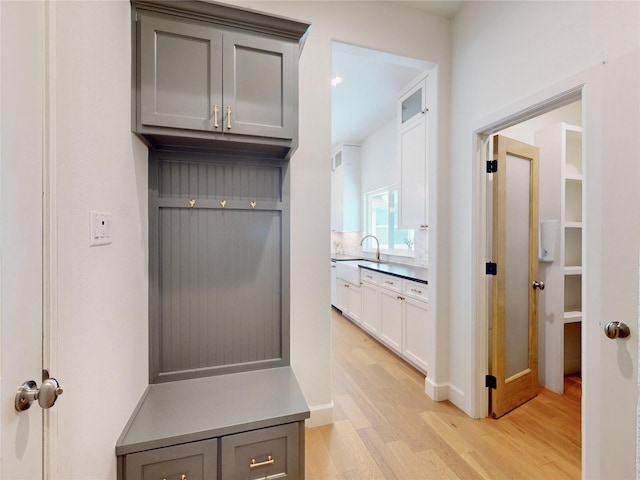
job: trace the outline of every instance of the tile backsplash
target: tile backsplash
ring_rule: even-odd
[[[406,252],[406,255],[395,255],[385,254],[383,249],[381,252],[381,259],[384,261],[426,267],[428,266],[428,254],[429,230],[415,230],[414,244],[412,250]],[[375,258],[375,252],[363,252],[360,244],[363,234],[359,232],[331,232],[331,254],[339,253],[373,259]]]

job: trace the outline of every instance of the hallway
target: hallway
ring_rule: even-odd
[[[580,383],[571,379],[565,396],[544,390],[534,399],[498,420],[489,419],[473,420],[448,402],[434,402],[423,393],[424,377],[395,356],[333,309],[332,314],[332,373],[334,409],[334,424],[306,430],[306,479],[311,480],[350,479],[517,479],[580,479],[581,448],[580,443]]]

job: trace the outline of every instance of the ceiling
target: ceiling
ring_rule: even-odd
[[[334,42],[332,50],[332,79],[339,75],[343,80],[341,84],[333,87],[332,98],[332,145],[343,143],[360,143],[372,133],[396,117],[398,94],[423,72],[433,65],[431,63],[342,43]]]
[[[423,72],[431,67],[430,63],[342,43],[334,42],[332,52],[332,79],[339,75],[343,81],[340,85],[334,86],[331,104],[331,144],[334,146],[340,143],[360,143],[371,134],[395,117],[399,93]],[[406,7],[412,8],[451,19],[466,2],[458,0],[388,0]]]
[[[397,100],[400,92],[422,73],[433,65],[431,63],[342,43],[334,42],[332,52],[332,79],[339,75],[344,81],[333,88],[332,101],[332,146],[342,143],[360,143],[372,133],[396,116]],[[442,0],[438,1],[420,0],[389,0],[401,5],[451,19],[466,2],[458,0]]]
[[[409,7],[419,9],[423,11],[448,18],[452,18],[462,6],[466,2],[459,0],[441,0],[437,1],[421,0],[389,0]]]

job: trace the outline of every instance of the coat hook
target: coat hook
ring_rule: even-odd
[[[190,208],[193,208],[195,206],[196,202],[194,199],[189,199],[189,204]]]
[[[221,200],[220,203],[223,209],[225,207],[227,202],[225,201],[227,200]]]
[[[251,201],[250,203],[251,207],[255,209],[255,208],[257,204],[257,202],[255,201]]]

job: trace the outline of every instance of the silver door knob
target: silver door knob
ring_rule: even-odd
[[[545,286],[544,282],[540,281],[533,281],[532,285],[534,289],[544,290]]]
[[[612,321],[607,323],[604,327],[604,331],[606,336],[611,339],[621,338],[625,338],[630,335],[630,331],[629,327],[625,324],[621,322],[617,321]]]
[[[37,383],[32,380],[26,382],[21,385],[16,393],[15,402],[15,409],[19,412],[29,409],[33,402],[37,400],[39,405],[44,409],[51,408],[55,403],[58,397],[64,392],[55,378],[48,378],[44,380],[40,389],[37,388]]]

